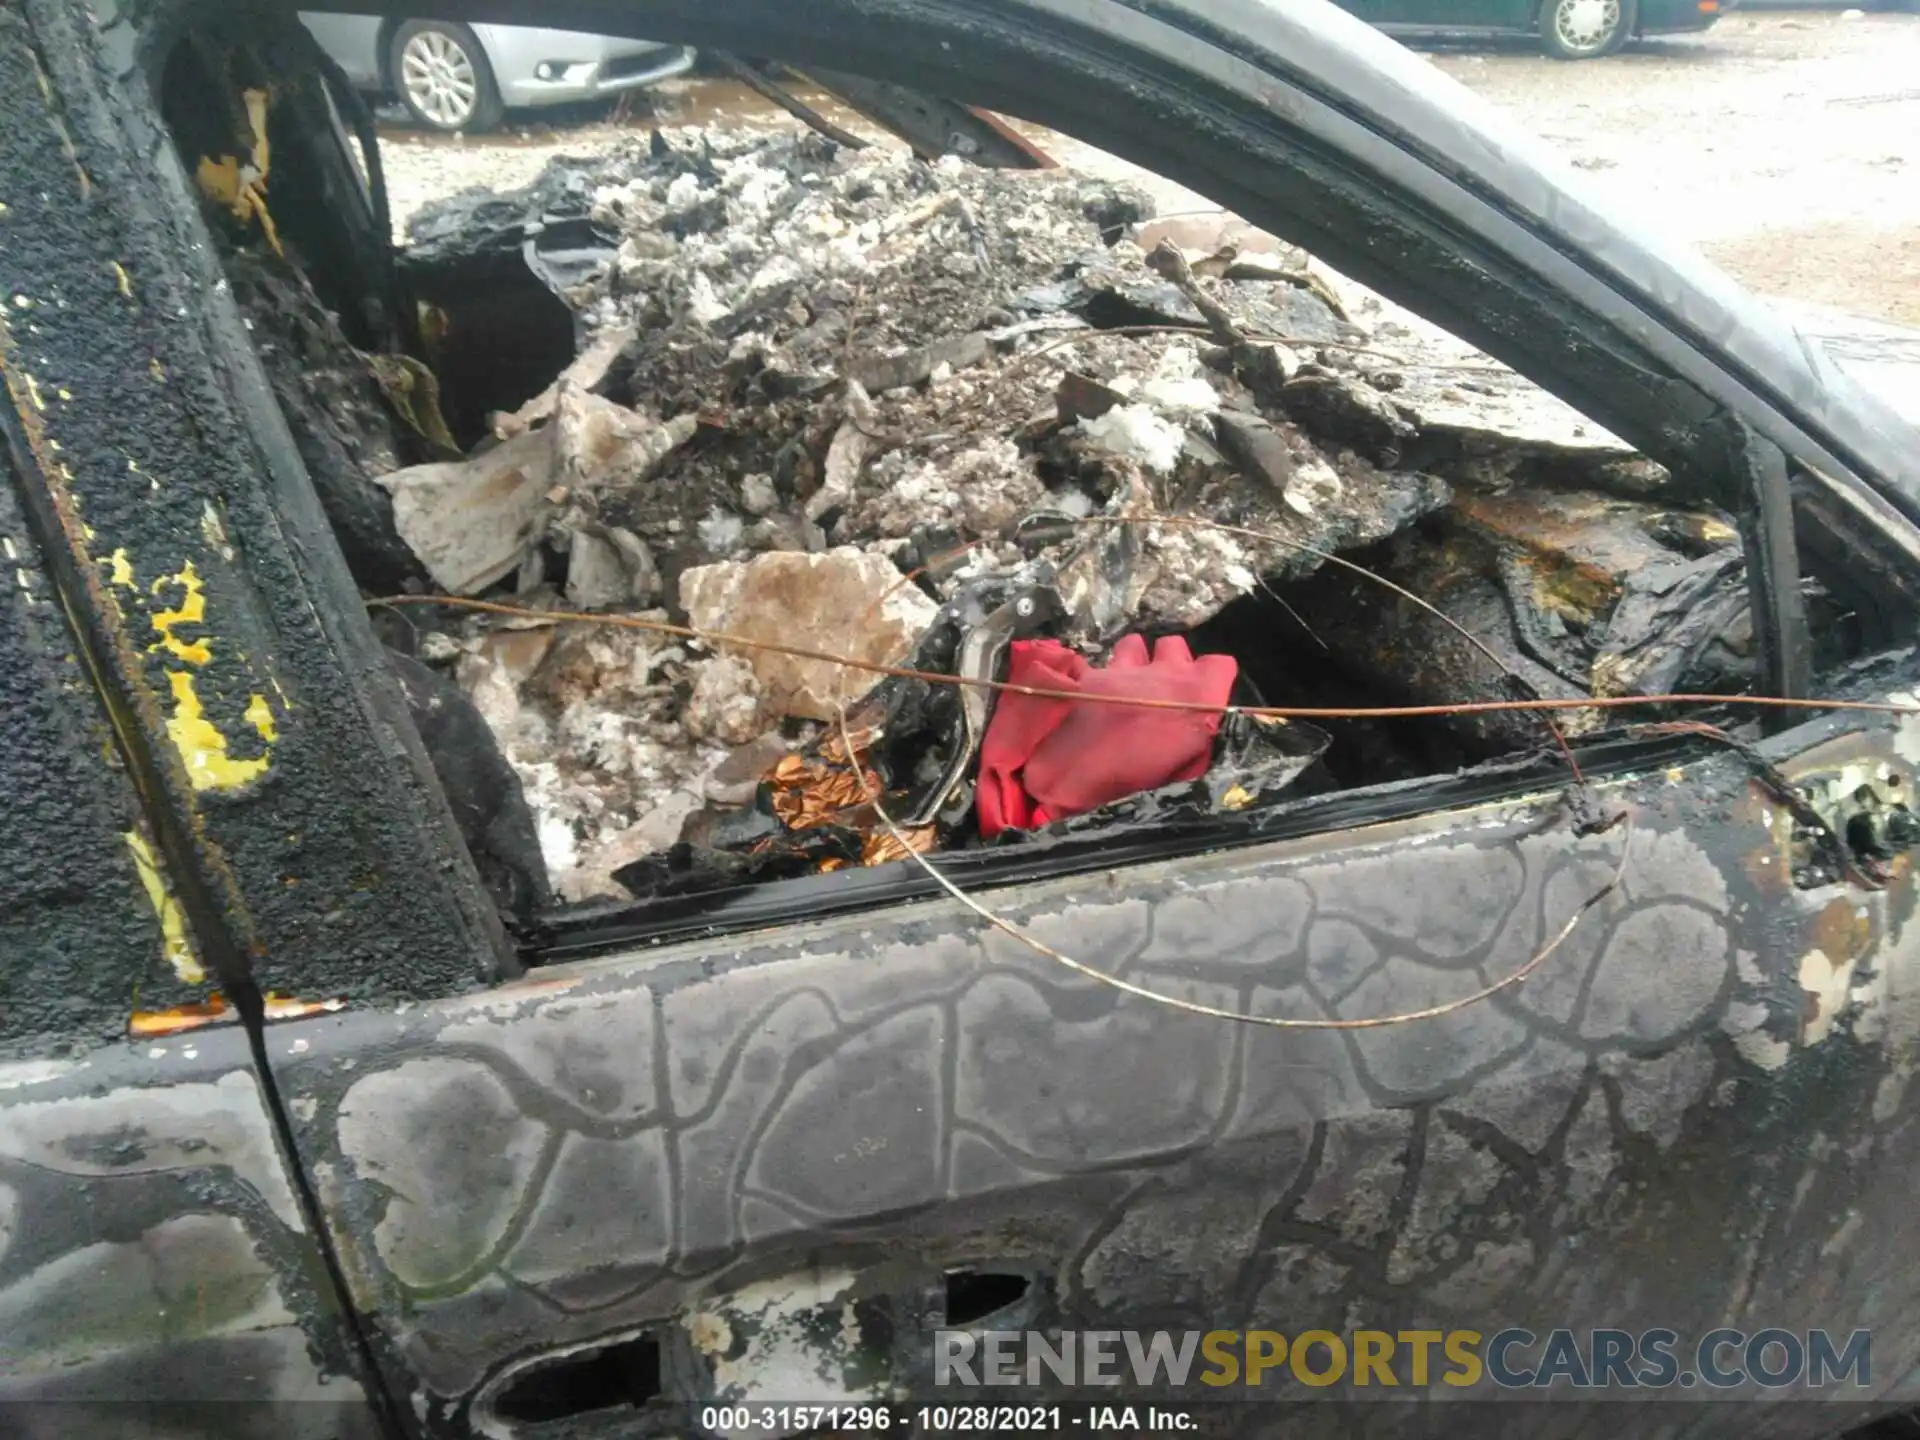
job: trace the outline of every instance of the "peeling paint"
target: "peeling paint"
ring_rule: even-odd
[[[220,553],[224,559],[231,561],[236,557],[220,517],[209,502],[204,506],[201,519],[201,528],[203,537],[211,547]]]
[[[186,984],[197,985],[205,981],[205,972],[194,951],[188,932],[182,907],[171,891],[165,873],[144,837],[138,831],[130,830],[124,836],[144,888],[160,922],[164,955],[177,978]]]
[[[1809,997],[1810,1007],[1802,1028],[1802,1042],[1811,1046],[1826,1039],[1849,1000],[1854,970],[1853,961],[1836,962],[1821,949],[1815,947],[1803,957],[1799,970],[1799,984]]]
[[[1755,1030],[1737,1035],[1734,1039],[1735,1048],[1741,1056],[1756,1067],[1769,1071],[1777,1071],[1785,1066],[1792,1052],[1792,1046],[1761,1031]]]
[[[124,297],[129,299],[133,298],[133,291],[130,276],[122,264],[116,261],[111,266],[120,292]]]
[[[1855,981],[1851,996],[1859,1012],[1851,1028],[1854,1039],[1886,1047],[1896,1064],[1892,1074],[1903,1076],[1899,1083],[1904,1090],[1905,1074],[1911,1073],[1915,1040],[1920,1037],[1920,976],[1916,976],[1916,921],[1911,914],[1896,920],[1888,915],[1885,894],[1869,898],[1879,918],[1874,931],[1881,937],[1866,955],[1866,969]],[[1897,877],[1896,886],[1911,888],[1911,878]]]
[[[1876,1122],[1884,1124],[1898,1114],[1905,1092],[1914,1072],[1913,1066],[1907,1062],[1895,1066],[1881,1078],[1874,1095],[1871,1112]]]
[[[801,1272],[752,1285],[709,1302],[685,1322],[694,1347],[710,1359],[717,1396],[739,1404],[774,1398],[828,1403],[877,1399],[884,1395],[890,1376],[889,1356],[870,1352],[862,1336],[853,1293],[854,1275],[840,1269]]]

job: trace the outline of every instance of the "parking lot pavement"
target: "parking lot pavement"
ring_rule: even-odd
[[[1704,35],[1650,40],[1604,61],[1566,64],[1528,53],[1433,53],[1434,64],[1515,115],[1589,174],[1592,185],[1618,204],[1642,208],[1757,289],[1920,325],[1920,16],[1824,11],[1733,14]]]
[[[1569,64],[1546,59],[1529,46],[1427,52],[1435,66],[1497,104],[1567,157],[1611,204],[1640,210],[1692,242],[1756,290],[1920,325],[1920,16],[1827,11],[1735,13],[1704,35],[1650,39],[1602,61]],[[652,119],[559,126],[522,116],[501,136],[450,141],[390,130],[386,148],[398,219],[429,198],[473,185],[507,187],[529,180],[549,155],[603,149]],[[727,81],[672,81],[652,98],[662,121],[786,124],[768,105]],[[1076,162],[1100,163],[1069,143],[1060,152]],[[1168,205],[1192,199],[1170,185],[1161,189]]]

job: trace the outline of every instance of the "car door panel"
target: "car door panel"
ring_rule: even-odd
[[[364,1392],[352,1375],[348,1344],[242,1033],[234,1027],[92,1050],[85,1058],[0,1065],[0,1335],[0,1409],[12,1434],[51,1438],[131,1434],[355,1440],[378,1435]]]
[[[340,1228],[358,1301],[442,1417],[527,1358],[649,1327],[670,1329],[742,1285],[793,1270],[1031,1269],[1076,1324],[1231,1326],[1304,1314],[1392,1330],[1430,1324],[1758,1325],[1818,1286],[1843,1203],[1859,1255],[1911,1242],[1912,1220],[1854,1188],[1861,1173],[1905,1173],[1906,1109],[1872,1106],[1906,1022],[1881,1000],[1876,1044],[1833,1027],[1834,987],[1808,1001],[1806,958],[1840,927],[1884,998],[1910,985],[1912,873],[1872,896],[1793,889],[1773,810],[1741,759],[1726,756],[1608,788],[1632,822],[1581,840],[1551,795],[1099,876],[991,892],[996,911],[1088,963],[1178,998],[1272,1015],[1351,1020],[1447,1003],[1513,972],[1554,935],[1632,846],[1624,880],[1526,984],[1443,1017],[1346,1032],[1264,1030],[1158,1008],[1076,978],[950,904],[935,902],[743,939],[569,965],[480,998],[299,1026],[306,1048],[277,1062]],[[1796,1184],[1818,1188],[1830,1207],[1777,1220],[1768,1275],[1756,1284],[1732,1246],[1708,1273],[1676,1214],[1696,1207],[1701,1175],[1712,1175],[1717,1225],[1759,1227]],[[1904,1283],[1846,1296],[1838,1327],[1877,1325],[1876,1374],[1897,1378],[1913,1363],[1898,1325],[1920,1313],[1920,1291]],[[1906,766],[1885,732],[1808,751],[1800,763],[1824,770]],[[1779,1105],[1818,1074],[1829,1086],[1826,1140],[1778,1129]],[[1850,1146],[1873,1162],[1837,1166],[1815,1154]],[[1589,1257],[1576,1273],[1549,1261],[1570,1243]]]

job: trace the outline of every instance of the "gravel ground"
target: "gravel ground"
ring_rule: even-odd
[[[1829,11],[1733,14],[1704,35],[1650,40],[1608,60],[1570,65],[1523,53],[1435,55],[1439,67],[1511,112],[1585,171],[1593,188],[1693,242],[1751,288],[1920,325],[1920,16]]]
[[[1603,62],[1551,62],[1523,45],[1494,53],[1446,51],[1430,55],[1439,68],[1503,107],[1571,160],[1591,187],[1616,206],[1634,208],[1695,244],[1755,289],[1920,326],[1920,16],[1809,11],[1733,14],[1704,35],[1649,40]],[[526,118],[500,136],[447,141],[389,128],[384,146],[397,224],[426,200],[470,186],[510,187],[527,181],[552,154],[600,151],[653,120],[641,117],[570,125]],[[663,121],[787,125],[788,119],[727,81],[677,81],[646,97]],[[1159,186],[1164,210],[1196,203],[1189,192]],[[1078,146],[1057,144],[1062,159],[1104,168]]]

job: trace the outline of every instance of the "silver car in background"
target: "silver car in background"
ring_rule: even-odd
[[[302,12],[302,22],[355,86],[397,98],[420,125],[443,132],[477,132],[496,127],[507,108],[534,107],[588,100],[642,87],[686,72],[694,64],[694,52],[683,47],[554,29]]]

